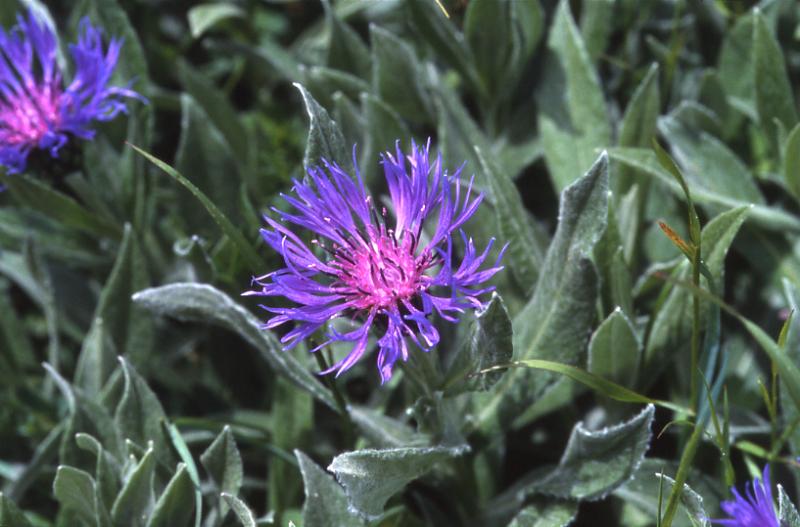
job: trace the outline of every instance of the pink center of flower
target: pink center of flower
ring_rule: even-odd
[[[46,133],[59,125],[60,118],[58,108],[58,101],[60,97],[60,90],[47,86],[42,87],[34,86],[28,86],[28,93],[4,104],[0,103],[0,136],[5,144],[14,145],[37,144]]]
[[[330,264],[340,270],[338,278],[348,296],[352,297],[356,307],[360,309],[380,309],[400,304],[428,287],[429,280],[423,273],[434,264],[434,259],[429,251],[425,251],[419,256],[415,256],[416,242],[413,236],[405,236],[401,241],[397,241],[392,234],[383,233],[369,237],[367,242],[353,243],[353,247],[337,248],[335,252],[336,258]]]

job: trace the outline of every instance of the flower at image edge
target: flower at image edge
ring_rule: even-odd
[[[721,507],[728,518],[711,520],[714,524],[732,527],[780,527],[773,500],[770,478],[769,465],[764,468],[762,481],[757,478],[746,485],[744,495],[740,494],[735,488],[730,489],[734,496],[733,500],[721,502]]]
[[[107,47],[103,48],[102,33],[85,18],[80,21],[78,42],[69,46],[75,72],[70,83],[65,85],[57,60],[57,38],[53,31],[31,11],[26,16],[17,16],[17,25],[9,31],[0,28],[0,165],[4,166],[9,174],[17,173],[25,169],[28,156],[33,149],[47,150],[53,158],[72,136],[87,140],[94,138],[93,121],[108,121],[127,110],[124,98],[145,99],[128,88],[108,86],[119,57],[122,41],[118,39],[111,39]]]
[[[460,169],[450,175],[443,169],[440,155],[431,164],[428,145],[420,147],[414,143],[408,156],[399,149],[381,156],[391,204],[389,212],[367,192],[357,167],[353,178],[336,165],[323,160],[324,167],[310,168],[306,181],[294,181],[293,195],[281,195],[295,210],[291,213],[272,209],[281,217],[281,222],[265,216],[270,228],[260,230],[266,244],[282,255],[286,267],[253,279],[260,288],[244,294],[283,297],[295,303],[295,307],[262,307],[275,315],[263,326],[270,329],[291,322],[295,325],[281,340],[288,350],[337,317],[346,317],[359,327],[343,334],[330,326],[325,341],[313,352],[335,341],[352,343],[352,350],[340,361],[322,373],[336,372],[337,376],[352,367],[366,353],[371,329],[375,327],[378,347],[377,366],[383,383],[390,379],[397,359],[408,360],[407,339],[426,352],[439,343],[439,332],[429,319],[435,313],[453,323],[467,310],[484,307],[479,297],[495,288],[485,283],[501,269],[502,250],[493,265],[481,270],[495,240],[480,252],[461,228],[477,210],[484,196],[472,194],[472,180],[464,186]],[[284,223],[312,232],[314,252]],[[464,244],[462,261],[455,262],[453,239],[456,235]]]

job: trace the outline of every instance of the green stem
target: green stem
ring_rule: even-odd
[[[698,419],[695,424],[694,430],[683,452],[674,483],[669,496],[665,513],[661,522],[661,527],[671,527],[675,515],[677,511],[678,504],[683,491],[683,487],[688,477],[689,471],[691,467],[706,424]]]
[[[698,378],[700,338],[700,300],[698,296],[694,294],[693,299],[693,313],[691,343],[691,359],[690,382],[690,407],[697,415],[698,407]],[[692,282],[695,287],[700,287],[701,250],[699,243],[695,248],[692,263]]]

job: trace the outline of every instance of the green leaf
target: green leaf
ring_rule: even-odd
[[[361,162],[359,168],[366,185],[383,181],[382,168],[377,161],[381,153],[388,151],[393,152],[399,139],[401,147],[410,145],[406,144],[412,136],[407,126],[401,117],[388,105],[376,97],[368,93],[362,93],[360,98],[366,125],[364,133],[363,146],[359,145],[360,156]]]
[[[507,254],[508,266],[514,275],[517,282],[527,294],[536,283],[544,261],[544,249],[540,241],[542,236],[536,232],[535,222],[525,208],[520,195],[513,181],[505,171],[499,168],[485,156],[489,155],[476,146],[475,152],[484,173],[484,179],[489,185],[499,228],[499,238],[510,245]]]
[[[511,362],[508,366],[531,368],[563,375],[588,387],[610,398],[621,402],[651,404],[672,410],[679,413],[692,413],[688,409],[670,402],[647,397],[606,379],[576,367],[551,361],[532,359]],[[505,366],[497,366],[500,368]]]
[[[309,133],[303,163],[306,169],[321,165],[323,159],[332,163],[336,163],[347,171],[352,168],[350,149],[344,144],[344,138],[338,125],[330,116],[327,110],[317,102],[301,83],[292,83],[301,93],[309,120]]]
[[[675,160],[683,167],[686,177],[691,184],[694,196],[696,189],[702,188],[707,191],[730,199],[763,205],[765,202],[748,167],[723,143],[712,135],[680,121],[672,116],[667,116],[659,119],[659,128],[669,140]]]
[[[440,57],[456,70],[481,93],[485,90],[476,71],[470,51],[466,44],[464,36],[436,5],[434,1],[426,0],[410,0],[405,4],[409,12],[412,25],[420,37],[428,42]]]
[[[329,0],[324,0],[323,5],[325,12],[326,25],[329,33],[329,42],[327,48],[327,59],[326,64],[330,68],[352,73],[358,77],[367,77],[371,62],[369,50],[356,31],[344,22],[330,5]]]
[[[590,167],[596,158],[598,150],[609,146],[611,141],[611,130],[600,83],[571,14],[568,1],[561,0],[550,30],[548,48],[551,54],[547,58],[544,76],[549,79],[537,94],[537,102],[540,108],[539,125],[546,163],[555,188],[559,192],[574,181]]]
[[[180,99],[181,105],[181,134],[175,158],[175,172],[189,175],[192,179],[191,183],[202,193],[207,196],[213,196],[214,205],[235,225],[242,225],[239,186],[241,182],[241,175],[235,158],[241,154],[234,155],[225,138],[206,113],[190,95],[182,94]],[[189,199],[184,190],[178,190],[176,204],[181,216],[186,234],[205,233],[203,226],[209,224],[210,219],[204,206],[199,201]]]
[[[156,503],[146,527],[182,527],[189,524],[196,507],[191,506],[195,493],[195,487],[185,465],[181,463]]]
[[[253,270],[258,269],[262,266],[261,259],[245,237],[207,196],[181,174],[167,164],[141,149],[131,144],[133,149],[163,171],[172,177],[191,192],[203,205],[214,220],[220,227],[224,234],[230,238],[246,260],[248,267]]]
[[[224,20],[232,18],[245,18],[245,12],[238,6],[233,3],[227,2],[219,2],[215,3],[208,3],[197,5],[189,9],[188,14],[188,21],[190,30],[192,37],[196,39],[200,37],[209,29]]]
[[[645,348],[644,359],[645,373],[660,361],[674,360],[674,350],[681,349],[690,341],[691,321],[686,315],[691,305],[691,293],[679,287],[674,287],[655,315]],[[750,211],[750,207],[741,207],[721,214],[709,222],[703,229],[702,234],[703,260],[717,284],[721,284],[725,257],[735,237]],[[690,265],[687,260],[680,264],[676,276],[687,280],[690,275]],[[671,287],[668,283],[664,287]]]
[[[59,466],[53,485],[53,492],[56,498],[63,507],[74,512],[86,523],[92,525],[99,524],[100,511],[98,509],[97,497],[95,483],[92,477],[84,471],[68,466]]]
[[[372,83],[374,92],[391,107],[404,117],[415,122],[425,122],[433,113],[426,87],[422,84],[423,70],[418,61],[413,48],[406,42],[378,26],[373,24],[369,27],[372,46]]]
[[[412,446],[423,446],[429,443],[429,439],[422,434],[418,434],[408,425],[398,420],[385,415],[381,412],[368,408],[350,405],[348,409],[350,417],[354,424],[359,430],[363,437],[377,448],[390,448]]]
[[[495,371],[482,375],[473,375],[477,372],[499,365],[506,364],[512,359],[513,351],[512,343],[513,335],[512,324],[503,300],[496,292],[492,296],[486,307],[475,315],[475,319],[467,341],[454,358],[454,363],[450,365],[448,376],[456,387],[461,387],[472,390],[488,390],[504,375],[505,370]],[[448,388],[449,395],[454,388]],[[466,377],[472,375],[472,380]]]
[[[692,184],[692,198],[699,203],[709,205],[710,210],[716,211],[721,208],[726,209],[752,206],[749,217],[756,223],[766,228],[779,231],[788,230],[795,232],[800,232],[800,221],[793,215],[786,212],[775,206],[768,206],[757,204],[753,205],[748,201],[729,197],[726,190],[725,195],[705,189],[702,185]],[[659,183],[672,191],[678,197],[683,197],[683,192],[680,186],[667,171],[662,168],[657,159],[655,153],[648,149],[630,148],[613,148],[608,151],[610,158],[640,170],[642,174],[655,178]]]
[[[687,484],[684,484],[681,496],[681,502],[691,522],[694,527],[710,527],[711,525],[708,519],[709,518],[705,510],[702,497]],[[674,486],[675,480],[667,476],[661,476],[660,474],[656,477],[663,477],[664,481],[668,484],[670,489]]]
[[[429,472],[437,462],[451,459],[464,453],[464,448],[429,447],[427,448],[402,448],[379,450],[367,449],[343,453],[336,456],[328,468],[344,488],[351,507],[367,519],[374,519],[382,515],[386,501],[400,491],[411,481]]]
[[[120,356],[119,360],[124,378],[124,386],[122,396],[116,409],[114,417],[115,424],[124,438],[132,441],[138,445],[145,445],[152,441],[155,446],[155,455],[165,463],[171,462],[162,423],[167,420],[161,403],[145,381],[125,358]]]
[[[111,516],[114,525],[121,525],[133,527],[144,527],[149,516],[153,505],[154,495],[153,484],[154,472],[156,461],[152,447],[147,450],[142,458],[130,474],[124,484],[112,507]]]
[[[23,174],[8,178],[4,178],[4,183],[8,188],[10,193],[19,204],[42,213],[59,223],[102,239],[105,238],[118,239],[122,233],[120,227],[101,215],[88,211],[71,197],[61,193],[41,181]]]
[[[786,185],[796,198],[800,199],[800,123],[790,131],[786,140],[784,149],[783,172],[784,180]]]
[[[655,135],[657,119],[660,109],[659,70],[657,63],[653,63],[645,76],[635,90],[627,106],[620,125],[618,144],[624,147],[649,147]]]
[[[237,495],[242,484],[243,476],[243,469],[242,460],[230,427],[225,426],[222,431],[212,443],[200,457],[201,462],[213,480],[219,492],[233,495]],[[228,510],[227,503],[223,501],[220,505],[220,516],[224,517]]]
[[[639,367],[641,352],[641,347],[632,323],[620,308],[616,308],[601,324],[594,333],[590,341],[587,369],[590,373],[624,386],[634,386]]]
[[[596,313],[595,304],[598,294],[598,279],[591,258],[594,247],[604,231],[608,214],[608,170],[607,157],[604,153],[584,176],[564,191],[561,198],[558,227],[547,254],[533,297],[513,320],[514,336],[514,354],[516,359],[546,359],[574,365],[584,356],[589,332]],[[491,396],[478,402],[479,411],[478,422],[490,427],[489,418],[499,417],[501,423],[511,419],[520,419],[520,413],[541,396],[558,380],[557,376],[516,369],[506,375],[494,388]]]
[[[616,0],[597,0],[586,2],[582,7],[580,26],[582,38],[584,39],[587,51],[593,62],[597,62],[600,57],[605,53],[610,37],[615,28],[616,16],[618,16],[618,8],[615,6]]]
[[[752,12],[738,18],[732,28],[726,31],[719,57],[719,76],[728,98],[729,103],[746,115],[755,120],[757,117],[754,96],[755,75],[753,38],[755,30],[755,18]]]
[[[102,318],[96,318],[92,324],[89,331],[84,340],[78,360],[74,381],[89,397],[98,395],[116,366],[116,354],[109,336],[105,330]]]
[[[307,456],[299,450],[294,451],[303,478],[305,493],[305,500],[303,506],[303,527],[349,527],[359,525],[363,525],[363,521],[353,515],[348,508],[348,501],[343,488],[336,482],[332,476],[321,468]]]
[[[468,4],[465,16],[464,27],[465,37],[474,58],[474,63],[491,100],[504,98],[515,88],[518,78],[525,67],[542,34],[544,18],[544,13],[538,0],[474,0]]]
[[[190,479],[194,487],[195,509],[195,526],[199,527],[202,520],[202,497],[201,484],[197,467],[190,451],[178,428],[172,423],[164,423],[164,426],[171,441],[181,460],[185,466]]]
[[[204,75],[194,69],[186,61],[180,61],[177,66],[181,82],[190,96],[203,110],[195,115],[187,115],[187,109],[184,100],[187,96],[181,95],[183,121],[193,117],[195,126],[198,119],[203,119],[207,125],[210,118],[213,132],[208,131],[211,138],[205,138],[207,142],[211,139],[216,140],[215,132],[219,132],[227,145],[227,151],[216,147],[220,154],[233,155],[242,173],[249,167],[250,159],[250,140],[248,133],[237,112],[227,96]],[[224,173],[216,176],[228,182],[231,174]],[[176,164],[183,173],[197,175],[196,173],[182,170],[176,160]],[[182,122],[183,134],[187,132],[187,125]],[[204,171],[212,173],[212,169],[209,165]],[[191,154],[197,155],[201,152],[189,150]]]
[[[766,21],[760,10],[754,9],[754,21],[753,46],[755,103],[760,124],[772,140],[777,153],[777,145],[778,131],[773,120],[779,121],[788,130],[797,124],[797,113],[793,91],[787,72],[783,53],[780,45],[768,26]]]
[[[98,500],[107,511],[111,506],[120,489],[121,469],[118,462],[111,453],[107,452],[96,438],[89,434],[83,433],[77,433],[74,440],[79,447],[96,455],[96,463],[95,478],[97,489]]]
[[[800,527],[800,515],[788,496],[784,488],[780,485],[778,485],[779,519],[781,527]]]
[[[626,482],[636,471],[648,448],[651,435],[651,426],[654,415],[654,406],[648,405],[645,409],[628,421],[597,431],[587,430],[582,423],[578,423],[573,430],[564,453],[558,465],[551,473],[535,484],[531,490],[560,497],[583,500],[595,500],[603,498],[616,488]]]
[[[7,496],[0,492],[0,527],[32,527],[31,523],[30,523],[22,512]]]
[[[255,518],[252,512],[244,502],[238,498],[229,494],[222,493],[221,496],[227,503],[232,511],[233,510],[242,527],[257,527]]]
[[[566,527],[573,522],[578,511],[577,503],[572,501],[564,502],[553,502],[542,505],[530,505],[521,510],[508,525],[507,527]]]
[[[280,344],[272,333],[261,329],[261,323],[248,311],[236,303],[224,293],[206,284],[178,283],[141,291],[132,296],[135,302],[160,315],[173,317],[183,321],[195,321],[217,325],[235,332],[259,351],[272,368],[285,375],[300,388],[309,392],[332,409],[338,408],[329,390],[320,383],[317,377],[307,371],[304,366],[288,353],[282,351]]]

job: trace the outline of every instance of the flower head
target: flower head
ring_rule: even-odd
[[[319,249],[315,252],[283,223],[265,216],[270,228],[261,231],[264,240],[284,258],[285,267],[253,280],[261,288],[244,294],[284,297],[298,305],[285,308],[261,306],[274,315],[264,326],[270,329],[292,321],[296,324],[281,340],[289,349],[335,318],[347,316],[357,325],[356,329],[343,333],[330,328],[325,342],[314,351],[334,341],[352,342],[353,347],[346,357],[323,373],[336,371],[338,375],[352,367],[366,352],[372,326],[379,332],[377,365],[382,381],[388,381],[397,359],[408,359],[407,339],[427,352],[439,342],[439,333],[430,318],[434,312],[454,323],[466,309],[483,307],[479,296],[494,289],[484,283],[502,268],[499,264],[503,250],[491,267],[480,270],[491,249],[492,242],[480,253],[460,228],[476,211],[484,196],[472,193],[472,180],[462,190],[461,169],[450,175],[442,167],[441,155],[431,164],[428,147],[413,145],[407,157],[398,146],[394,155],[387,152],[382,160],[392,211],[380,205],[366,190],[356,167],[356,181],[335,164],[323,160],[324,168],[310,168],[306,182],[294,181],[294,196],[282,196],[295,209],[294,213],[276,211],[284,221],[310,231],[317,237],[310,244]],[[464,254],[458,266],[454,262],[453,238],[458,230],[464,245]]]
[[[735,488],[730,489],[734,496],[734,500],[721,502],[721,508],[729,518],[711,521],[717,524],[732,527],[780,527],[774,506],[768,465],[764,468],[763,480],[756,479],[748,483],[743,497]]]
[[[16,26],[7,32],[0,27],[0,165],[7,168],[8,173],[16,173],[24,170],[29,153],[36,148],[46,150],[55,158],[71,136],[87,139],[93,138],[92,120],[108,121],[127,109],[123,98],[143,98],[132,90],[108,85],[119,57],[122,41],[113,38],[104,50],[101,32],[85,18],[80,22],[78,42],[69,46],[75,72],[71,82],[65,85],[57,60],[57,38],[53,31],[30,11],[26,17],[19,14]]]

